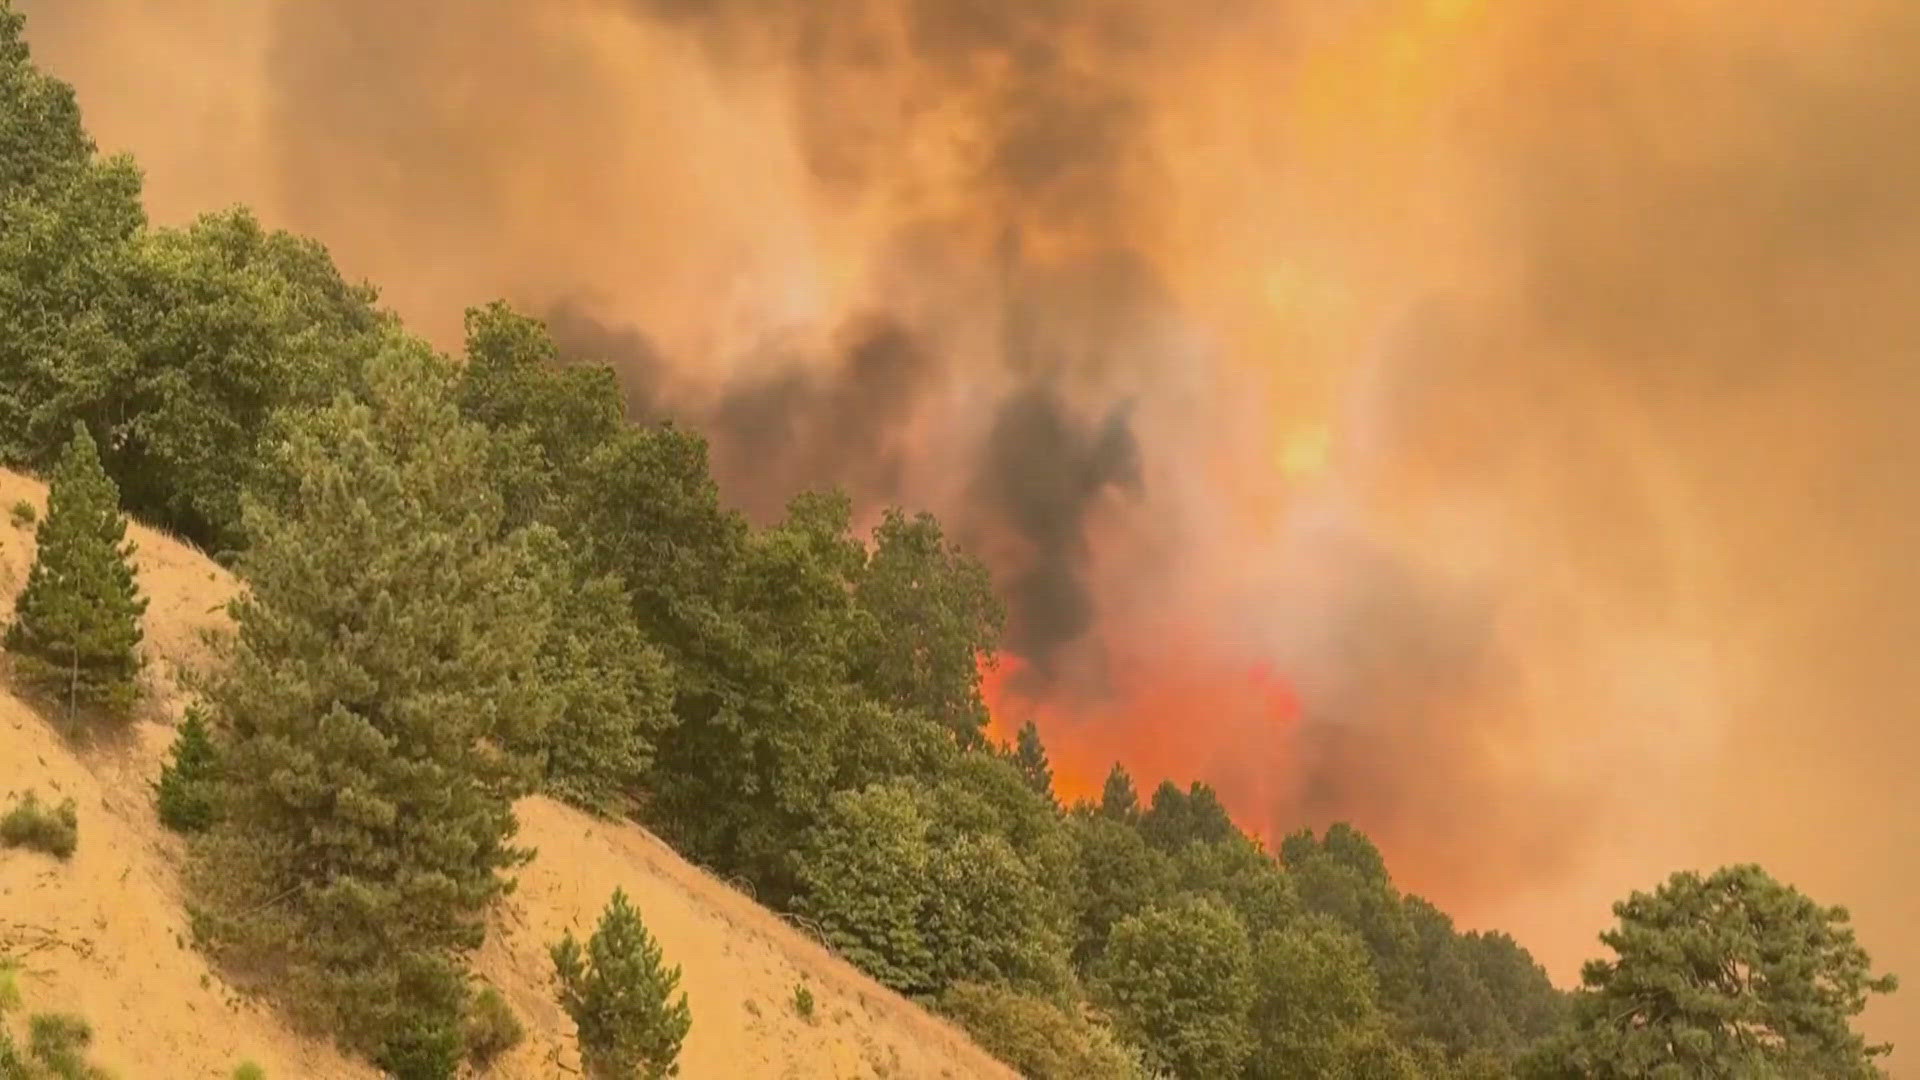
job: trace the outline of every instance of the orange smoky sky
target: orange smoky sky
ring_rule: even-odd
[[[1002,729],[1035,718],[1070,790],[1087,791],[1117,758],[1141,781],[1204,779],[1261,835],[1348,818],[1379,839],[1400,879],[1473,925],[1509,928],[1564,980],[1596,944],[1610,901],[1678,869],[1752,859],[1856,916],[1864,942],[1892,970],[1920,979],[1912,774],[1920,758],[1920,476],[1920,303],[1920,7],[1904,0],[1821,3],[1153,0],[573,0],[479,7],[453,0],[20,0],[39,60],[75,84],[102,147],[138,155],[160,221],[244,201],[272,223],[317,236],[426,335],[455,347],[462,307],[501,295],[548,317],[571,354],[618,362],[638,410],[690,415],[710,432],[728,492],[761,515],[801,484],[841,483],[868,513],[891,501],[929,507],[994,567],[1012,613],[1007,666],[990,677]],[[1907,992],[1871,1014],[1879,1034],[1920,1039],[1920,997]]]

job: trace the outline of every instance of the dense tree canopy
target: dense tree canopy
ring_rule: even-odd
[[[1232,911],[1214,899],[1187,895],[1127,918],[1115,925],[1098,973],[1100,997],[1113,1011],[1120,1031],[1143,1047],[1149,1066],[1184,1080],[1195,1080],[1238,1075],[1254,1048],[1247,1016],[1255,995],[1251,948],[1245,927]]]

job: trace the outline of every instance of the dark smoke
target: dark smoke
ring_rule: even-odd
[[[1051,679],[1058,653],[1086,634],[1097,618],[1087,574],[1087,517],[1109,491],[1139,491],[1142,449],[1117,403],[1164,360],[1155,324],[1172,319],[1175,305],[1136,240],[1152,228],[1153,161],[1143,152],[1151,110],[1136,76],[1145,62],[1205,27],[1223,28],[1220,4],[1203,19],[1145,2],[971,0],[724,2],[632,0],[628,9],[695,37],[728,72],[758,76],[770,68],[787,81],[804,158],[821,192],[835,199],[914,199],[913,151],[932,142],[959,177],[959,198],[909,216],[886,245],[896,277],[947,284],[956,261],[982,256],[1001,327],[993,361],[1014,379],[967,471],[973,478],[954,505],[939,507],[955,531],[994,553],[1010,612],[1009,648],[1026,659],[1031,678]],[[917,297],[916,322],[872,318],[844,330],[849,343],[836,358],[766,357],[708,399],[674,401],[673,410],[708,433],[728,497],[757,518],[770,519],[799,489],[832,484],[866,507],[912,497],[901,476],[909,440],[949,345],[937,328],[957,311],[980,316],[980,295]],[[606,328],[572,319],[554,323],[564,352],[608,354]],[[641,364],[623,369],[635,399],[657,405],[673,392],[652,382],[660,370],[645,351]],[[1105,421],[1089,428],[1068,403],[1085,397]]]
[[[725,475],[752,478],[744,490],[749,512],[767,516],[793,491],[830,482],[866,506],[900,501],[908,429],[931,372],[931,358],[906,330],[890,320],[880,319],[856,328],[837,368],[824,374],[798,364],[730,388],[706,422],[715,444],[716,465]]]
[[[972,144],[970,210],[1082,235],[1091,227],[1142,224],[1136,187],[1152,164],[1139,156],[1150,108],[1130,78],[1156,52],[1196,33],[1226,33],[1228,3],[1182,5],[1180,12],[1151,0],[811,0],[630,0],[632,9],[697,35],[721,61],[738,67],[777,63],[789,74],[806,156],[820,181],[832,187],[858,192],[882,177],[898,179],[901,154],[918,138],[958,135]],[[967,131],[944,131],[958,109]]]
[[[885,317],[859,321],[849,329],[844,347],[824,363],[811,356],[782,353],[777,345],[755,370],[710,393],[669,378],[670,370],[643,331],[600,321],[575,303],[565,303],[548,314],[548,327],[565,362],[610,364],[620,375],[632,418],[641,423],[669,417],[703,432],[711,444],[712,460],[727,499],[757,521],[776,520],[792,495],[833,485],[867,508],[899,501],[910,426],[935,371],[931,357],[904,327]]]
[[[543,317],[562,359],[567,362],[610,366],[617,373],[625,397],[629,417],[642,423],[665,419],[668,408],[662,400],[668,375],[665,359],[646,335],[632,326],[612,326],[594,317],[579,300],[565,299],[549,308]]]
[[[1059,650],[1085,634],[1094,620],[1093,599],[1080,569],[1087,555],[1088,516],[1108,492],[1139,492],[1141,482],[1139,448],[1122,409],[1113,411],[1097,427],[1079,422],[1058,397],[1042,386],[1017,393],[1000,407],[970,494],[979,510],[1026,542],[1018,567],[1003,575],[1002,586],[1010,611],[1007,645],[1029,661],[1036,676],[1046,680],[1056,674],[1054,661]]]
[[[899,323],[883,318],[866,319],[851,329],[846,346],[825,364],[809,356],[779,356],[703,399],[665,380],[668,368],[637,329],[609,326],[569,303],[552,311],[548,325],[566,362],[611,363],[622,373],[629,399],[690,424],[707,435],[726,498],[758,521],[774,520],[794,493],[834,485],[868,509],[906,498],[902,474],[911,456],[912,428],[941,372],[935,357]],[[1124,407],[1111,408],[1097,423],[1080,418],[1052,382],[1036,377],[1000,401],[957,505],[947,508],[954,530],[994,558],[1011,616],[1007,646],[1028,661],[1029,679],[1051,680],[1058,652],[1088,633],[1097,614],[1085,570],[1090,516],[1111,496],[1141,493],[1141,451]]]

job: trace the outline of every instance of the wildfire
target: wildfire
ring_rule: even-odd
[[[1236,665],[1214,657],[1177,650],[1126,652],[1118,656],[1101,692],[1080,694],[1055,689],[1034,690],[1028,667],[1016,656],[1004,653],[982,660],[982,688],[990,713],[989,736],[1008,743],[1030,719],[1039,729],[1051,763],[1056,794],[1063,802],[1098,799],[1106,776],[1116,761],[1128,769],[1144,802],[1164,779],[1184,786],[1196,779],[1210,783],[1240,826],[1271,845],[1287,823],[1274,820],[1275,808],[1286,804],[1296,774],[1294,744],[1301,710],[1288,680],[1264,664]]]

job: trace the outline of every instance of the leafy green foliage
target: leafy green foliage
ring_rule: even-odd
[[[560,367],[556,348],[544,325],[497,301],[466,312],[466,362],[461,373],[457,397],[464,416],[493,430],[499,440],[495,448],[497,478],[507,497],[509,525],[555,521],[587,458],[621,431],[624,411],[617,381],[611,368],[588,366]]]
[[[183,229],[146,230],[137,171],[125,158],[99,160],[82,127],[71,89],[34,71],[20,35],[21,17],[10,10],[0,16],[0,149],[9,164],[0,170],[0,319],[10,330],[0,349],[0,462],[44,468],[53,461],[73,424],[82,421],[100,435],[107,471],[119,481],[129,509],[206,544],[237,542],[239,479],[252,471],[276,409],[322,403],[344,386],[392,321],[374,312],[372,290],[344,283],[319,244],[262,228],[244,209],[209,215]]]
[[[848,531],[850,507],[843,497],[802,496],[794,499],[784,520],[747,538],[733,566],[721,621],[713,624],[682,677],[702,687],[695,696],[683,694],[681,721],[662,742],[657,798],[661,822],[670,834],[713,865],[749,875],[771,902],[784,903],[794,886],[790,853],[834,790],[863,783],[864,778],[843,775],[841,756],[862,702],[848,670],[849,646],[860,618],[850,592],[864,555]]]
[[[964,1027],[985,1050],[1033,1080],[1079,1080],[1096,1077],[1106,1080],[1149,1080],[1137,1054],[1124,1046],[1108,1027],[1089,1019],[1080,1010],[1065,1008],[1053,1000],[991,984],[959,983],[949,988],[939,999],[939,1009]]]
[[[1211,841],[1196,840],[1179,849],[1172,862],[1174,876],[1188,891],[1214,894],[1240,917],[1252,936],[1291,925],[1304,911],[1291,879],[1273,858],[1236,830],[1230,837]]]
[[[4,1027],[0,1025],[0,1080],[34,1080],[34,1071],[27,1059],[22,1056],[10,1032]]]
[[[554,695],[554,715],[543,736],[547,789],[565,800],[594,811],[607,812],[639,806],[648,787],[658,739],[677,719],[673,711],[673,674],[663,655],[646,641],[634,619],[628,597],[616,578],[600,577],[577,582],[569,572],[555,577],[563,587],[554,600],[555,625],[540,653],[542,679]]]
[[[1183,1080],[1236,1076],[1254,1048],[1247,1017],[1254,997],[1251,948],[1245,928],[1230,910],[1213,898],[1188,895],[1157,906],[1117,923],[1097,974],[1099,997],[1111,1011],[1121,1035],[1144,1049],[1149,1069],[1166,1071]]]
[[[1550,1043],[1530,1063],[1531,1075],[1547,1077],[1691,1077],[1812,1076],[1867,1080],[1880,1075],[1874,1061],[1890,1048],[1870,1045],[1851,1026],[1872,994],[1892,992],[1897,984],[1892,976],[1875,976],[1842,908],[1822,907],[1753,864],[1726,867],[1706,877],[1690,872],[1676,873],[1652,893],[1637,892],[1613,906],[1619,925],[1600,936],[1616,958],[1590,961],[1582,971],[1583,988],[1574,998],[1574,1029]]]
[[[1386,1023],[1376,1001],[1376,978],[1364,941],[1343,925],[1325,916],[1309,916],[1286,928],[1264,934],[1256,944],[1254,966],[1255,991],[1250,1021],[1256,1042],[1246,1073],[1249,1080],[1317,1080],[1321,1078],[1366,1078],[1396,1074],[1367,1071],[1362,1067],[1376,1055],[1376,1044],[1387,1041]]]
[[[129,559],[134,546],[125,540],[126,520],[119,510],[118,492],[101,467],[94,442],[84,427],[78,425],[49,483],[48,514],[36,531],[38,551],[3,641],[20,675],[43,690],[56,691],[71,707],[83,705],[117,715],[125,714],[138,696],[136,679],[141,671],[141,618],[148,602],[140,594]]]
[[[929,865],[930,888],[922,921],[933,958],[933,992],[959,981],[998,982],[1038,990],[1057,989],[1067,981],[1066,945],[1058,934],[1047,889],[1004,836],[995,834],[964,834],[938,846]]]
[[[346,282],[321,244],[280,231],[267,230],[244,208],[204,215],[183,229],[157,229],[142,235],[126,284],[132,316],[126,336],[135,353],[134,376],[99,399],[110,472],[120,481],[129,509],[217,551],[243,545],[241,490],[266,466],[264,455],[277,437],[277,418],[282,411],[323,406],[340,393],[359,389],[364,366],[396,330],[392,318],[378,313],[372,288]]]
[[[830,797],[824,819],[810,830],[798,865],[802,890],[795,904],[801,913],[815,922],[831,947],[884,984],[907,993],[932,985],[933,956],[921,928],[921,911],[931,887],[929,825],[914,791],[904,785],[874,785],[860,791],[839,792]]]
[[[24,498],[15,502],[9,512],[10,522],[17,528],[24,528],[35,523],[38,517],[38,513],[33,503]]]
[[[452,371],[424,349],[398,344],[370,374],[367,401],[342,400],[293,419],[272,458],[281,480],[247,505],[246,530],[255,540],[242,565],[251,587],[233,606],[238,632],[206,693],[209,714],[223,737],[222,816],[198,846],[195,873],[204,930],[215,952],[254,967],[272,961],[271,990],[395,1072],[443,1076],[459,1059],[466,986],[457,957],[481,942],[486,907],[507,885],[500,873],[519,862],[510,801],[532,784],[531,764],[506,748],[534,742],[551,708],[535,661],[551,620],[537,536],[500,530],[503,511],[487,474],[487,433],[461,419],[450,403]]]
[[[100,399],[130,379],[135,356],[124,331],[129,322],[125,280],[138,232],[145,224],[138,171],[127,158],[99,159],[85,130],[72,88],[34,69],[23,35],[24,18],[9,5],[0,5],[0,325],[8,329],[0,339],[0,463],[44,469],[56,459],[76,420],[101,420]]]
[[[797,983],[794,989],[792,1004],[795,1014],[805,1021],[812,1022],[815,1015],[815,999],[810,989],[803,983]]]
[[[485,1069],[501,1056],[519,1044],[525,1037],[525,1027],[496,988],[489,986],[479,991],[471,1001],[466,1024],[465,1043],[467,1059],[477,1068]]]
[[[0,844],[10,847],[22,847],[42,852],[63,860],[70,858],[77,847],[78,834],[76,805],[70,797],[51,809],[39,802],[35,792],[29,789],[0,821]]]
[[[267,1074],[264,1068],[256,1063],[247,1060],[236,1067],[232,1075],[232,1080],[267,1080]]]
[[[1072,820],[1077,841],[1078,877],[1082,881],[1074,955],[1084,965],[1090,964],[1104,952],[1113,926],[1141,912],[1172,893],[1173,869],[1165,855],[1147,844],[1136,829],[1124,821],[1101,813],[1076,815]]]
[[[159,818],[167,827],[181,833],[200,833],[211,827],[217,817],[220,773],[219,752],[203,710],[189,707],[181,724],[171,751],[171,761],[163,765],[160,778],[156,785],[156,801]]]
[[[665,968],[660,949],[621,890],[616,890],[584,950],[569,932],[552,950],[562,1006],[575,1023],[584,1074],[592,1080],[647,1080],[678,1075],[677,1055],[692,1022],[685,994],[672,1001],[680,976],[680,967]]]
[[[979,687],[978,658],[991,652],[1004,624],[1004,615],[985,567],[946,541],[937,520],[925,513],[910,517],[897,510],[889,510],[873,534],[873,552],[855,588],[855,604],[867,617],[856,640],[856,677],[872,697],[917,714],[949,730],[961,748],[983,748],[987,711]]]

